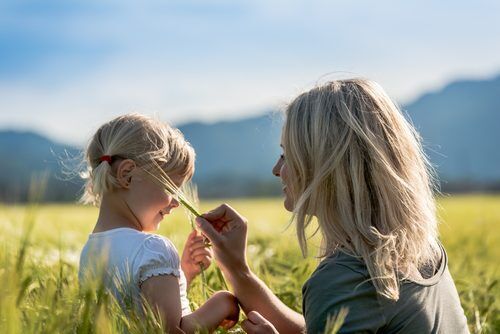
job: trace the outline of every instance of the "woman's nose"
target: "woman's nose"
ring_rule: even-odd
[[[272,174],[277,177],[280,177],[281,161],[279,158],[278,160],[274,166],[272,170]]]

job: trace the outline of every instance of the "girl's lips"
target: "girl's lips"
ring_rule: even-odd
[[[162,217],[166,215],[170,214],[171,210],[171,208],[167,208],[167,209],[160,210],[159,212],[162,216]]]

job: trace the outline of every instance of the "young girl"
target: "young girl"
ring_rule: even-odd
[[[184,139],[180,131],[156,120],[139,114],[128,114],[117,118],[101,126],[91,140],[86,151],[86,161],[90,172],[88,177],[82,202],[100,206],[97,222],[81,253],[79,279],[82,284],[87,284],[97,278],[103,279],[103,283],[115,296],[122,306],[129,297],[135,307],[140,306],[144,298],[158,314],[169,333],[183,331],[189,333],[201,328],[212,331],[220,325],[230,328],[238,321],[239,309],[235,297],[227,291],[218,292],[196,311],[191,312],[187,298],[186,291],[191,281],[200,271],[200,265],[205,268],[210,265],[211,253],[205,244],[203,237],[195,232],[189,234],[181,260],[174,245],[167,238],[146,232],[157,230],[162,219],[180,204],[154,180],[154,166],[158,166],[168,175],[175,186],[180,187],[193,176],[195,151]]]

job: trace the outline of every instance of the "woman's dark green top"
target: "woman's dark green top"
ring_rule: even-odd
[[[466,318],[462,309],[456,288],[447,266],[447,255],[442,247],[442,256],[439,267],[434,274],[425,279],[417,281],[403,280],[400,286],[400,299],[395,302],[381,297],[377,294],[366,267],[363,261],[346,253],[339,251],[323,260],[303,287],[303,310],[308,334],[324,333],[327,318],[332,315],[337,314],[341,307],[348,307],[348,313],[344,323],[339,333],[451,333],[456,334],[469,333]]]

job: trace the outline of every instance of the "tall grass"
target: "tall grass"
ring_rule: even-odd
[[[78,255],[97,216],[96,208],[68,205],[38,205],[34,204],[26,206],[0,206],[0,304],[0,333],[118,333],[122,332],[139,333],[161,333],[162,326],[148,309],[144,318],[122,309],[97,283],[93,288],[80,289],[78,285]],[[500,291],[498,282],[500,250],[500,196],[460,196],[440,200],[441,224],[441,237],[448,253],[450,270],[455,280],[472,333],[500,333]],[[317,260],[312,257],[304,260],[296,243],[293,229],[285,230],[289,216],[282,208],[282,199],[229,200],[232,206],[237,208],[249,221],[249,236],[248,257],[252,268],[286,304],[295,310],[301,311],[301,287],[317,265]],[[183,212],[175,211],[162,224],[159,233],[167,235],[180,248],[191,228]],[[224,288],[214,267],[205,269],[207,292]],[[201,279],[197,278],[192,283],[189,296],[193,309],[205,301],[201,291]],[[202,211],[213,208],[221,201],[202,203]],[[312,248],[318,242],[312,239]],[[233,332],[241,331],[237,328]]]

